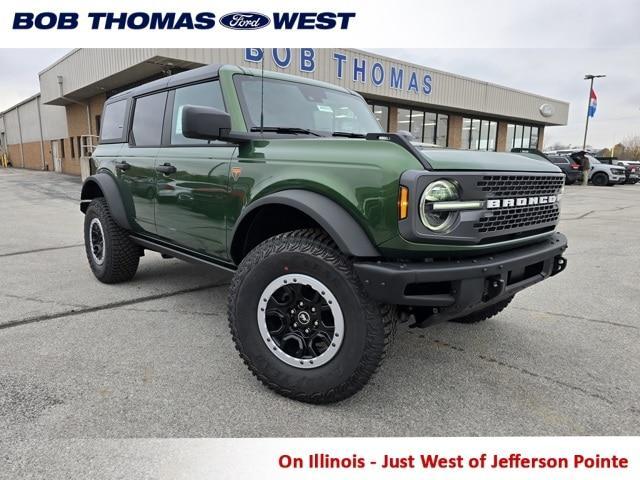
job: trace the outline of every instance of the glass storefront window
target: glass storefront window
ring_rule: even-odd
[[[506,151],[511,151],[512,148],[531,148],[535,149],[539,147],[539,127],[525,125],[509,124],[507,128],[507,140]]]
[[[437,121],[438,115],[434,113],[429,112],[425,112],[424,116],[423,127],[423,140],[425,143],[436,144],[436,133]]]
[[[422,142],[423,138],[422,134],[424,119],[424,113],[420,111],[412,110],[411,112],[411,116],[410,131],[411,133],[417,141]]]
[[[403,131],[411,133],[415,138],[416,141],[431,144],[436,144],[446,148],[448,141],[448,124],[449,116],[445,114],[441,114],[417,109],[409,109],[397,108],[397,122],[396,131]],[[376,109],[381,107],[377,105],[372,105],[372,108],[377,117]],[[388,130],[388,119],[386,124],[381,124],[385,130]],[[388,109],[384,106],[386,114],[388,118]]]
[[[515,128],[514,143],[513,147],[516,148],[521,148],[522,146],[522,140],[523,128],[525,128],[521,125],[516,125]]]
[[[384,132],[388,131],[389,121],[389,109],[387,106],[373,104],[371,105],[372,111]]]
[[[531,132],[531,136],[530,147],[533,148],[538,148],[539,127],[532,127]]]
[[[511,124],[508,124],[507,129],[506,150],[508,152],[510,152],[513,147],[514,143],[515,133],[515,125]]]
[[[480,126],[481,121],[478,119],[472,119],[470,137],[470,149],[474,150],[478,149],[479,140]]]
[[[472,120],[469,118],[463,118],[462,126],[461,143],[461,149],[469,149],[469,147],[471,136]]]
[[[497,127],[497,122],[493,121],[477,119],[463,118],[461,149],[484,150],[496,151]]]
[[[481,120],[480,135],[478,149],[481,150],[487,150],[488,148],[489,126],[489,122],[486,120]]]
[[[411,115],[411,111],[408,109],[400,109],[400,107],[397,111],[397,131],[406,131],[406,132],[410,131]]]
[[[448,115],[438,114],[437,119],[437,124],[436,139],[435,143],[440,146],[445,147],[448,145]]]
[[[490,123],[489,121],[488,143],[488,150],[492,151],[496,151],[497,131],[497,122],[493,121],[491,121]]]
[[[522,148],[529,148],[530,142],[531,131],[531,127],[529,126],[525,126],[523,132]]]

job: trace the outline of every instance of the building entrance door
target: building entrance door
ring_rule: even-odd
[[[61,162],[62,164],[60,153],[60,146],[59,142],[61,142],[57,140],[52,142],[52,154],[54,166],[54,171],[58,173],[62,173],[62,167]]]

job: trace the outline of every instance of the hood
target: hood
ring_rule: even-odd
[[[463,170],[486,171],[511,171],[534,172],[545,172],[552,173],[561,171],[558,167],[543,158],[537,159],[514,153],[504,153],[464,150],[457,150],[437,148],[426,148],[418,143],[416,147],[435,170]]]

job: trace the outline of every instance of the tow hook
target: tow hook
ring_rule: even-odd
[[[505,286],[505,280],[498,276],[493,277],[487,277],[485,285],[485,291],[483,297],[483,301],[487,301],[492,299],[504,292]]]
[[[566,268],[567,264],[567,259],[559,255],[554,258],[554,263],[553,270],[551,276],[555,275],[561,272]]]

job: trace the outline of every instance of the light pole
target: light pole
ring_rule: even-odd
[[[583,78],[586,80],[590,80],[590,85],[588,98],[586,120],[584,137],[583,142],[583,150],[586,150],[587,137],[588,131],[590,113],[591,99],[591,93],[593,89],[594,78],[602,78],[607,76],[605,75],[598,75],[588,74]],[[583,185],[587,186],[590,167],[588,164],[588,160],[585,159],[583,162]]]

